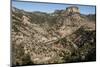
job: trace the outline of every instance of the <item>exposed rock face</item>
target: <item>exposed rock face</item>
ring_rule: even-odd
[[[17,13],[16,10],[12,10],[12,30],[11,34],[12,38],[12,49],[13,61],[13,65],[17,65],[34,64],[42,64],[59,63],[69,62],[80,61],[91,61],[95,60],[95,50],[96,46],[95,39],[95,21],[90,21],[83,17],[81,17],[79,10],[77,7],[69,7],[65,10],[63,10],[59,12],[56,12],[56,16],[53,12],[53,15],[51,15],[39,12],[39,14],[33,12],[33,13],[22,11],[16,8],[17,9]],[[93,58],[91,59],[89,59],[89,56],[92,56],[93,53]],[[93,52],[90,51],[93,50]]]
[[[22,18],[22,22],[25,24],[30,24],[29,19],[29,18],[23,15]]]
[[[79,8],[74,6],[73,6],[66,8],[66,12],[69,14],[78,13],[80,14]]]
[[[78,7],[72,6],[67,8],[65,9],[67,10],[57,10],[53,13],[57,14],[55,15],[60,14],[62,16],[68,16],[74,14],[78,14],[76,15],[80,14],[80,11]]]

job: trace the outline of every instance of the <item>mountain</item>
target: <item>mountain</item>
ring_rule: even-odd
[[[69,7],[64,10],[55,10],[54,13],[49,14],[47,13],[37,11],[35,12],[29,12],[13,7],[12,8],[12,29],[11,33],[12,45],[12,53],[13,65],[17,65],[40,64],[44,64],[61,63],[72,62],[89,61],[95,61],[96,55],[96,36],[95,22],[96,24],[94,17],[95,19],[95,15],[86,15],[80,14],[79,8],[74,6],[70,6],[72,7]]]

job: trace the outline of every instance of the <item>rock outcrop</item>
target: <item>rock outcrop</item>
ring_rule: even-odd
[[[79,13],[80,14],[79,8],[74,6],[73,6],[66,8],[66,12],[69,14]]]

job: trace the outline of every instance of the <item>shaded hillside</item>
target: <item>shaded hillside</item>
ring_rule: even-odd
[[[91,14],[86,16],[88,17],[90,21],[96,21],[96,14]]]
[[[88,19],[86,15],[84,15],[80,14],[79,8],[75,7],[71,6],[73,7],[69,7],[64,10],[57,10],[53,13],[49,14],[41,12],[27,12],[23,10],[18,9],[14,7],[12,9],[12,30],[11,34],[12,44],[12,53],[13,65],[23,65],[40,64],[44,64],[61,63],[71,62],[88,61],[95,61],[96,59],[96,37],[95,22],[94,20],[90,20],[92,19],[92,14]],[[93,17],[94,18],[95,18],[94,14]]]

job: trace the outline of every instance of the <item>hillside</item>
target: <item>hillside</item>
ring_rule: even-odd
[[[35,12],[29,12],[13,7],[12,8],[12,29],[11,33],[12,45],[12,53],[13,65],[23,65],[40,64],[48,64],[72,62],[89,61],[95,61],[96,59],[96,34],[95,23],[96,23],[95,19],[95,15],[86,15],[80,14],[79,8],[74,6],[70,7],[64,9],[66,10],[55,10],[55,12],[50,14],[42,12],[37,11]]]

